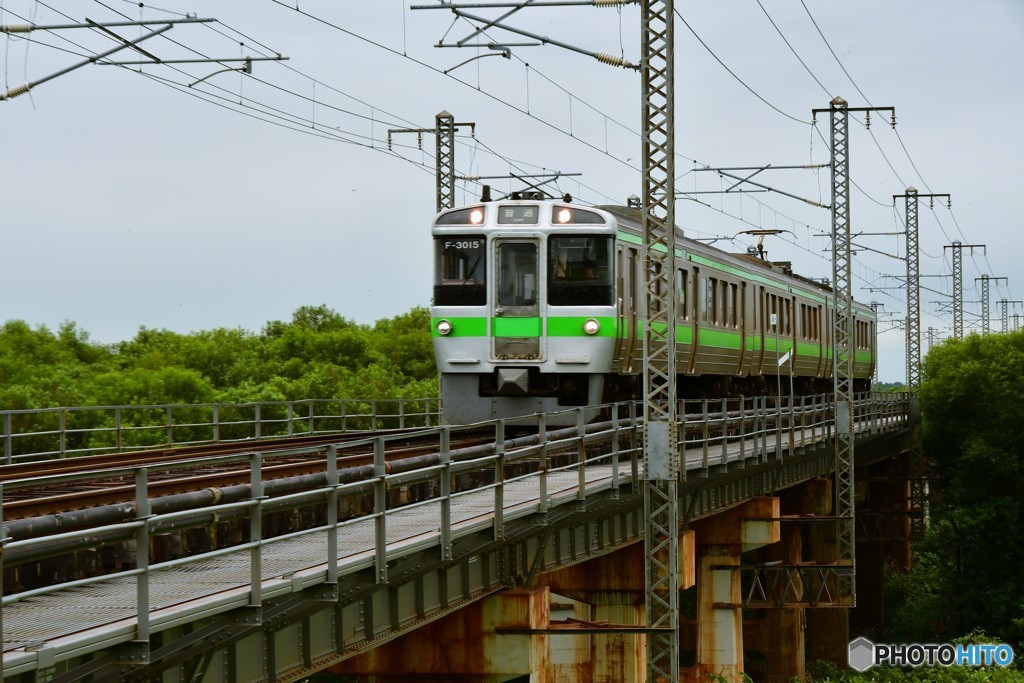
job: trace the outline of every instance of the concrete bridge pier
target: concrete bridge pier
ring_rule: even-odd
[[[553,679],[549,677],[549,636],[545,632],[501,634],[496,629],[536,630],[541,632],[548,627],[550,615],[550,591],[546,586],[532,589],[513,589],[492,595],[396,639],[332,667],[330,671],[361,683],[396,683],[413,680],[422,683],[442,682],[481,683],[528,676],[530,683],[547,683]]]
[[[807,661],[821,660],[831,662],[841,667],[847,666],[849,640],[849,609],[836,607],[807,610]],[[806,532],[805,556],[809,561],[824,564],[833,564],[836,560],[836,525],[825,522],[808,524]],[[825,516],[831,515],[833,510],[833,484],[831,478],[820,478],[809,481],[801,487],[803,509],[810,514]]]
[[[780,502],[778,497],[760,497],[707,519],[692,524],[696,532],[698,565],[697,642],[696,665],[683,675],[685,681],[707,681],[710,674],[723,677],[726,681],[740,683],[744,669],[743,616],[740,572],[732,567],[739,567],[742,553],[780,541]]]
[[[552,594],[566,597],[591,606],[589,649],[588,665],[573,672],[558,671],[556,680],[569,682],[618,683],[643,683],[646,675],[646,636],[641,633],[601,633],[603,627],[626,626],[642,627],[646,624],[645,603],[645,560],[643,543],[637,543],[583,564],[571,566],[541,576],[539,581],[548,585]],[[680,565],[681,590],[694,585],[694,532],[689,530],[680,535],[681,558]]]
[[[763,610],[764,618],[746,621],[744,625],[744,643],[746,652],[757,652],[760,656],[756,673],[748,663],[747,670],[755,680],[771,683],[789,683],[795,679],[802,680],[805,676],[806,650],[805,645],[806,611],[801,607],[778,607]],[[781,539],[779,543],[767,546],[762,550],[760,561],[777,562],[788,565],[800,564],[803,560],[801,524],[783,523],[780,529]],[[783,515],[791,512],[786,507],[787,498],[783,494]]]

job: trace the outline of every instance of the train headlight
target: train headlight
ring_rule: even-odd
[[[572,213],[569,209],[565,208],[561,208],[557,210],[556,217],[556,221],[561,224],[569,223],[572,218]]]
[[[437,322],[436,325],[437,332],[441,335],[444,336],[448,335],[452,330],[452,324],[447,320],[442,319]]]
[[[583,327],[584,331],[589,335],[593,335],[597,334],[600,329],[600,323],[595,319],[591,318],[584,322]]]
[[[477,225],[482,223],[484,215],[483,209],[477,208],[470,211],[470,220],[471,224]]]

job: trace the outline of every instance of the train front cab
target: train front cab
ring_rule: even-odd
[[[615,218],[604,213],[557,202],[493,202],[441,214],[435,222],[435,283],[432,310],[433,340],[440,377],[445,420],[456,425],[502,417],[512,417],[600,403],[616,340],[615,298]],[[566,425],[574,419],[567,414]]]

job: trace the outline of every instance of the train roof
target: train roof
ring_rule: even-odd
[[[824,295],[833,295],[833,288],[829,285],[793,272],[791,262],[787,261],[770,262],[752,254],[728,252],[687,237],[677,225],[676,232],[677,242],[685,245],[686,249],[698,254],[711,256],[722,260],[734,266],[740,266],[746,269],[757,268],[776,278],[791,280]],[[639,208],[617,205],[599,205],[594,207],[612,214],[618,219],[620,228],[626,227],[639,232],[642,216]],[[855,306],[863,311],[870,311],[870,308],[858,302],[854,302]]]

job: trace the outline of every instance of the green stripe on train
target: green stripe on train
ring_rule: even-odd
[[[538,317],[497,317],[492,319],[492,335],[498,337],[529,338],[541,336],[541,319]]]
[[[554,337],[612,337],[616,336],[616,318],[609,316],[567,316],[565,317],[548,317],[547,322],[547,335]],[[587,335],[583,329],[583,324],[590,319],[596,320],[600,325],[599,331],[594,335]]]
[[[444,317],[444,318],[431,318],[431,333],[433,337],[480,337],[487,336],[487,317]],[[437,330],[437,323],[441,320],[447,320],[452,326],[452,331],[447,335],[441,335]]]

